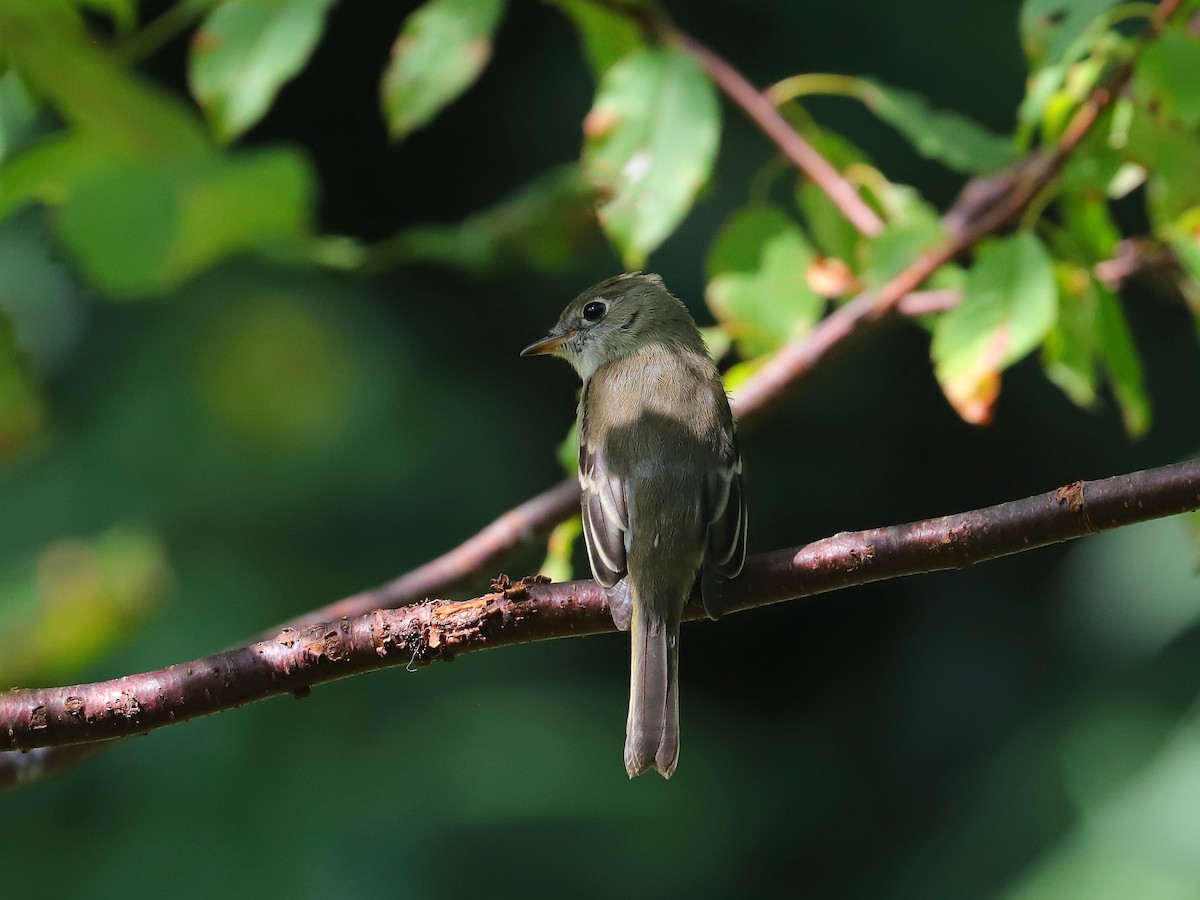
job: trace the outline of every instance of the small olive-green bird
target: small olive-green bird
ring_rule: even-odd
[[[631,631],[631,685],[624,760],[630,778],[653,768],[669,779],[676,767],[679,749],[677,676],[679,631],[682,613],[699,579],[706,612],[715,618],[720,613],[722,584],[740,573],[745,558],[746,512],[733,419],[721,378],[688,311],[657,275],[634,273],[610,278],[586,290],[567,306],[548,335],[525,349],[521,355],[553,354],[567,360],[581,376],[579,472],[585,542],[593,576],[606,590],[616,627]]]

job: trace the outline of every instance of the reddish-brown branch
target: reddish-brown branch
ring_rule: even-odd
[[[488,648],[613,630],[603,590],[590,580],[557,584],[519,583],[464,602],[435,601],[317,624],[299,632],[289,629],[259,643],[156,671],[97,683],[50,689],[22,689],[0,694],[0,746],[10,750],[72,745],[130,736],[280,694],[305,695],[313,685],[384,667],[421,665]],[[1200,459],[1093,482],[1078,482],[1038,496],[938,519],[833,536],[806,546],[751,557],[741,577],[726,587],[726,609],[737,611],[878,580],[964,566],[1133,523],[1200,508]],[[690,609],[689,619],[704,616],[699,606]]]
[[[941,245],[925,253],[876,292],[865,292],[828,315],[810,333],[788,344],[742,385],[732,399],[740,429],[750,427],[789,390],[806,378],[820,361],[855,333],[893,311],[937,269],[1020,214],[1053,177],[1127,79],[1131,70],[1122,66],[1086,100],[1049,157],[1034,155],[1006,171],[972,183],[944,220],[949,236]],[[360,615],[378,607],[416,601],[492,567],[523,543],[543,535],[577,510],[579,494],[573,478],[566,480],[508,512],[473,537],[437,559],[381,587],[355,595],[293,619],[287,624],[298,627],[329,618]],[[1153,35],[1177,9],[1179,0],[1162,0]]]
[[[579,510],[580,488],[575,478],[569,478],[505,513],[468,540],[444,554],[379,587],[343,598],[321,608],[313,610],[264,633],[264,637],[272,636],[284,628],[303,628],[314,622],[361,615],[377,608],[408,604],[448,590],[511,553],[521,546],[547,535],[554,526]]]
[[[686,52],[702,66],[713,81],[776,144],[783,154],[807,175],[832,201],[847,220],[863,235],[874,238],[884,230],[885,223],[863,199],[854,186],[784,119],[771,99],[757,88],[726,60],[689,35],[676,30],[675,35]]]
[[[944,220],[950,236],[943,245],[922,255],[878,292],[862,294],[823,320],[810,334],[788,345],[743,386],[733,402],[743,428],[751,423],[807,375],[821,359],[855,333],[903,305],[933,271],[1014,218],[1046,187],[1129,77],[1131,65],[1121,66],[1084,102],[1048,158],[1032,156],[1014,171],[1028,175],[1020,191],[1007,184],[985,204],[959,204]],[[579,490],[573,479],[568,479],[500,517],[477,535],[437,559],[375,590],[360,593],[292,620],[297,627],[325,618],[356,617],[380,605],[405,603],[458,583],[494,565],[519,545],[540,536],[575,511]],[[751,95],[767,99],[731,66],[710,52],[703,62],[713,78],[774,139],[779,140],[763,123],[777,116],[779,120],[770,127],[789,140],[779,129],[780,122],[793,137],[808,145],[780,117],[772,104],[770,114]],[[45,758],[37,757],[34,766],[14,754],[0,754],[0,788],[70,765],[79,758],[72,748],[52,748]],[[1181,0],[1162,0],[1146,39],[1153,38],[1178,10]],[[763,119],[750,112],[761,108]],[[750,109],[737,98],[749,100]]]

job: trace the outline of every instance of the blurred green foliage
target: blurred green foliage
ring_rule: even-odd
[[[946,235],[938,216],[968,174],[991,175],[1029,148],[1056,141],[1090,90],[1131,59],[1132,81],[1016,228],[941,268],[926,285],[961,292],[955,309],[878,329],[831,360],[763,429],[743,436],[754,551],[793,545],[827,533],[951,512],[1194,454],[1200,446],[1200,81],[1194,0],[1135,58],[1152,6],[1085,0],[960,4],[671,4],[681,25],[745,70],[886,222],[879,237],[859,235],[818,188],[783,164],[676,41],[648,36],[637,17],[659,15],[651,4],[438,0],[397,6],[314,0],[0,0],[0,683],[29,685],[108,677],[194,658],[434,557],[571,467],[573,379],[515,358],[577,291],[623,264],[653,266],[697,314],[732,386],[857,289],[878,287]],[[685,754],[674,782],[625,782],[619,759],[628,652],[621,636],[523,647],[417,673],[392,672],[322,688],[303,704],[271,702],[128,742],[55,779],[5,797],[4,891],[31,895],[70,847],[74,890],[87,896],[342,891],[381,896],[799,893],[851,897],[1191,897],[1200,860],[1196,516],[1124,529],[1063,549],[778,607],[687,630],[683,655]],[[512,562],[512,572],[582,572],[576,521]],[[1132,245],[1168,261],[1113,284],[1101,267]],[[136,848],[131,877],[96,877]]]

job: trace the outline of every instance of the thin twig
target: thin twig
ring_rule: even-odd
[[[730,63],[691,36],[676,29],[674,33],[684,50],[702,66],[716,85],[756,123],[766,136],[829,197],[846,219],[862,234],[874,238],[884,230],[885,223],[859,194],[853,185],[786,121],[770,98],[751,83]]]
[[[435,601],[322,623],[299,632],[288,629],[268,640],[160,670],[97,683],[50,689],[22,689],[0,694],[0,746],[10,750],[73,745],[131,736],[281,694],[307,695],[313,685],[384,667],[423,665],[476,651],[541,640],[613,631],[603,589],[591,581],[550,584],[536,581],[498,585],[494,592],[463,602]],[[1048,493],[979,510],[909,524],[836,535],[812,544],[751,557],[741,577],[725,586],[726,610],[737,611],[889,578],[962,567],[1121,526],[1200,508],[1200,459],[1196,460],[1092,482],[1077,482]],[[693,604],[687,617],[702,618],[703,610]]]
[[[809,335],[786,346],[762,366],[735,397],[739,419],[761,416],[836,346],[840,345],[852,334],[892,313],[902,298],[917,290],[936,270],[1013,220],[1052,182],[1064,164],[1132,75],[1132,60],[1116,67],[1103,84],[1092,91],[1070,120],[1053,149],[1031,154],[1008,170],[970,184],[964,191],[964,199],[942,219],[949,236],[941,245],[923,253],[876,292],[866,291],[824,319]],[[1161,0],[1158,13],[1141,45],[1156,35],[1178,9],[1181,0]]]

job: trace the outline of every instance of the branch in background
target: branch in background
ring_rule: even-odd
[[[318,624],[298,632],[289,628],[268,640],[161,670],[97,683],[50,689],[22,689],[0,694],[0,745],[10,750],[76,745],[127,737],[281,694],[307,695],[311,686],[376,669],[427,664],[483,649],[614,630],[603,589],[591,581],[548,584],[536,579],[513,584],[504,579],[492,593],[462,602],[436,601]],[[840,534],[808,545],[750,557],[742,575],[725,587],[726,608],[732,612],[900,576],[961,567],[1120,526],[1200,508],[1200,459],[1094,482],[1078,482],[1041,495],[970,512],[903,525]],[[703,618],[703,610],[695,603],[686,612],[689,619]]]
[[[885,223],[862,198],[855,187],[785,120],[772,100],[748,81],[740,72],[724,59],[686,33],[674,29],[673,34],[687,53],[700,63],[710,77],[780,149],[784,155],[799,167],[832,201],[847,220],[862,234],[874,238],[884,230]]]
[[[1125,238],[1118,242],[1113,258],[1096,263],[1092,270],[1093,276],[1111,290],[1118,291],[1132,278],[1144,276],[1168,275],[1172,283],[1176,282],[1180,272],[1179,258],[1171,247],[1146,238]]]

